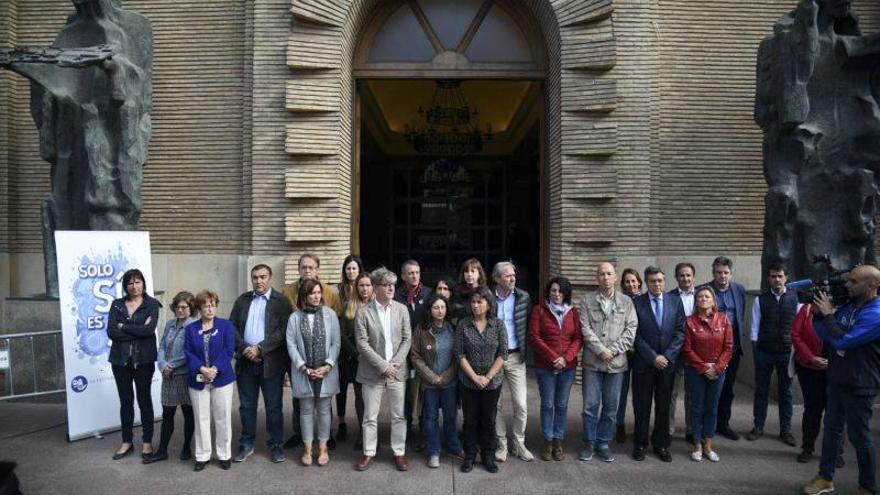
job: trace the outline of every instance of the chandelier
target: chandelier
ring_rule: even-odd
[[[478,112],[467,103],[461,88],[461,81],[453,80],[438,80],[431,102],[426,111],[420,106],[413,122],[405,125],[405,138],[413,144],[416,152],[429,155],[457,156],[477,153],[482,150],[484,141],[491,141],[493,136],[491,125],[487,123],[485,133],[480,131],[477,120]]]

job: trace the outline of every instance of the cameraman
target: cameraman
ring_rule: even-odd
[[[876,493],[876,454],[870,431],[870,424],[875,398],[880,390],[880,300],[877,296],[880,285],[880,269],[866,265],[851,270],[846,285],[851,301],[837,311],[827,294],[821,293],[814,300],[815,325],[817,332],[830,346],[828,370],[828,397],[819,474],[802,490],[805,495],[816,495],[833,491],[833,479],[838,448],[842,446],[844,424],[857,455],[860,493]]]

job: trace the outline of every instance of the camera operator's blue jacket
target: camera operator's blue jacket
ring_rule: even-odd
[[[830,386],[846,387],[855,395],[875,395],[880,393],[880,298],[876,298],[859,308],[849,303],[839,309],[835,315],[816,320],[815,327],[819,335],[833,347],[829,360],[828,382]]]

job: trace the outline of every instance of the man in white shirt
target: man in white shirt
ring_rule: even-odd
[[[687,261],[676,264],[675,275],[678,287],[669,292],[679,296],[684,308],[686,317],[690,317],[694,313],[695,295],[695,266]],[[683,391],[685,406],[686,438],[688,442],[692,442],[690,410],[690,403],[686,388],[684,386],[684,373],[686,364],[684,358],[680,358],[677,364],[675,382],[673,387],[670,411],[670,435],[675,434],[675,422],[677,402],[680,391]]]
[[[371,279],[375,293],[375,302],[359,309],[355,318],[355,335],[359,358],[356,381],[362,384],[362,394],[364,403],[363,434],[363,456],[356,466],[357,471],[367,470],[376,454],[377,440],[377,421],[383,396],[387,390],[391,418],[391,444],[397,469],[405,472],[408,468],[408,461],[405,456],[406,424],[404,413],[405,385],[408,374],[407,358],[411,345],[411,329],[409,315],[406,306],[393,300],[397,278],[394,273],[384,268],[380,268],[372,272]]]
[[[745,436],[747,440],[753,441],[763,436],[768,407],[770,382],[774,370],[776,371],[779,400],[780,438],[783,442],[791,446],[796,446],[796,440],[791,431],[791,420],[793,413],[792,374],[788,371],[792,353],[791,328],[800,305],[796,293],[786,290],[787,275],[784,266],[779,263],[773,263],[768,266],[767,278],[769,289],[754,300],[752,310],[751,337],[755,369],[755,392],[753,405],[754,423],[753,429]]]
[[[504,376],[501,400],[499,398],[496,420],[496,435],[498,443],[495,456],[500,463],[506,461],[508,453],[507,422],[501,405],[504,395],[510,397],[512,408],[512,433],[513,437],[512,452],[520,459],[527,462],[532,461],[534,457],[525,445],[525,435],[527,416],[527,382],[526,361],[527,343],[526,339],[527,327],[532,306],[529,294],[516,286],[516,268],[511,262],[498,262],[493,269],[493,275],[497,305],[497,317],[505,323],[508,342],[508,358],[504,363]]]

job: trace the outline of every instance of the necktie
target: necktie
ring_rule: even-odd
[[[662,301],[659,297],[655,297],[651,299],[653,299],[654,305],[654,312],[655,316],[658,326],[662,325],[663,317],[662,305]]]

